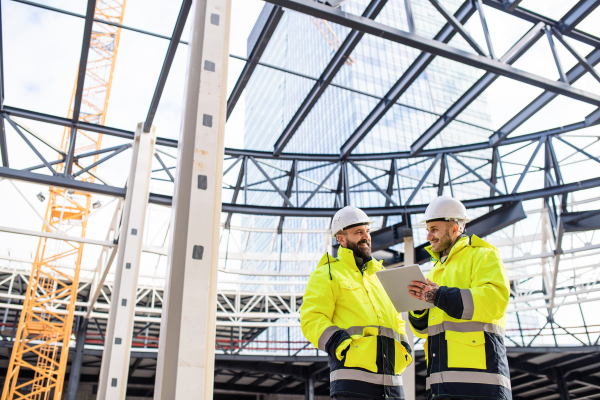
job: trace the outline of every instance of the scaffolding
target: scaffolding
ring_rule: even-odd
[[[1,400],[23,399],[42,400],[52,399],[59,400],[62,394],[79,284],[79,274],[83,253],[84,243],[40,238],[25,297]],[[119,27],[99,22],[106,21],[112,24],[122,24],[126,0],[98,0],[96,4],[84,86],[83,91],[80,121],[104,125],[106,117],[121,31]],[[68,231],[70,236],[85,237],[88,217],[97,204],[92,204],[92,197],[89,193],[51,187],[42,232],[64,234]],[[102,134],[77,129],[76,155],[101,150]],[[97,177],[95,164],[101,155],[96,154],[92,163],[86,168],[75,159],[73,175],[83,181],[94,182]],[[60,148],[64,154],[59,157],[56,172],[63,175],[66,170],[66,158],[71,136],[71,128],[65,127]],[[69,109],[69,118],[73,118],[77,76]],[[61,266],[66,262],[77,265],[70,275]]]

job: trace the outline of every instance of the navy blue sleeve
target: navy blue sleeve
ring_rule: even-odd
[[[417,316],[413,315],[416,311],[410,312],[409,313],[409,321],[415,330],[420,331],[424,331],[428,326],[428,309],[426,309],[421,315]]]
[[[326,344],[325,348],[327,353],[336,360],[336,351],[338,347],[342,342],[351,337],[346,330],[339,330],[332,335]]]
[[[464,307],[462,299],[461,292],[459,288],[453,288],[445,286],[441,286],[437,293],[434,301],[434,305],[444,311],[450,316],[457,319],[461,319],[463,315]]]

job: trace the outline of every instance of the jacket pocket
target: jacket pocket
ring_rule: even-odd
[[[363,304],[369,302],[364,289],[359,283],[352,281],[340,281],[339,283],[341,291],[342,296],[342,300],[348,305],[355,304]]]
[[[475,332],[465,332],[445,331],[445,338],[447,342],[448,364],[448,368],[457,368],[486,369],[485,335],[483,331]]]
[[[375,373],[377,373],[376,357],[377,357],[377,336],[364,336],[357,339],[353,339],[347,351],[344,366],[347,367],[356,367],[365,369]]]
[[[407,366],[408,366],[409,362],[407,358],[411,358],[410,357],[404,346],[396,341],[394,341],[395,347],[394,373],[397,375],[403,373]]]

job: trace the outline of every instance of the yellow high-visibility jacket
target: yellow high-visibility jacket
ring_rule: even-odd
[[[300,311],[302,331],[305,337],[316,347],[328,353],[330,364],[330,394],[335,395],[399,398],[404,396],[400,375],[412,361],[411,351],[405,331],[405,323],[397,312],[375,273],[383,268],[380,262],[373,259],[367,262],[363,273],[358,269],[352,250],[339,247],[338,259],[326,253],[309,279],[303,299],[303,304]]]
[[[437,397],[453,397],[502,400],[512,400],[509,370],[504,342],[505,314],[509,299],[509,282],[505,268],[496,248],[476,236],[462,235],[454,245],[445,261],[441,261],[439,254],[432,251],[430,246],[425,249],[431,254],[435,266],[426,276],[440,286],[435,302],[435,307],[420,313],[411,311],[409,318],[413,331],[417,336],[426,339],[425,350],[427,361],[427,374],[426,383],[428,400]]]

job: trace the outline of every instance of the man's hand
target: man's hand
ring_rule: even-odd
[[[411,281],[411,283],[408,287],[409,294],[413,297],[418,299],[429,303],[434,304],[435,297],[439,289],[438,285],[428,279],[427,280],[428,285],[418,281]]]

